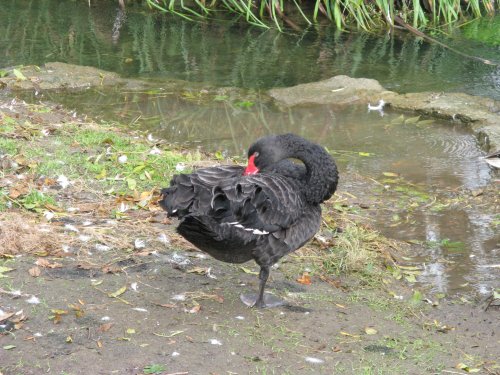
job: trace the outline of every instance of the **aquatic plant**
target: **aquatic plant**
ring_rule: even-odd
[[[274,26],[281,30],[284,25],[297,29],[301,23],[312,24],[325,19],[335,24],[337,28],[342,29],[354,26],[365,30],[369,30],[386,26],[391,28],[397,25],[410,24],[419,29],[428,25],[440,25],[451,24],[472,17],[476,18],[488,14],[492,15],[499,6],[495,0],[405,0],[401,1],[389,0],[320,0],[308,1],[294,0],[290,1],[276,0],[259,0],[255,1],[233,0],[196,0],[188,2],[173,0],[146,0],[149,6],[160,11],[172,13],[187,19],[211,17],[222,11],[244,17],[247,22],[260,27],[269,28]]]

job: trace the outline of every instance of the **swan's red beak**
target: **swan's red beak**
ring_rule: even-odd
[[[244,175],[248,175],[255,174],[259,172],[259,170],[256,166],[254,162],[255,156],[255,154],[254,154],[249,157],[247,166],[243,174]]]

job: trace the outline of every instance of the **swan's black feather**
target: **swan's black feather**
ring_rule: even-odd
[[[160,203],[170,216],[177,216],[180,220],[178,232],[197,247],[219,260],[234,263],[241,263],[253,259],[261,266],[261,289],[256,305],[263,306],[262,295],[270,266],[287,254],[299,248],[312,238],[319,228],[321,221],[320,203],[329,198],[335,191],[338,179],[337,169],[332,157],[320,146],[295,135],[288,134],[261,138],[250,147],[249,156],[254,155],[259,174],[243,175],[244,168],[239,166],[218,166],[196,170],[192,173],[173,176],[169,188],[163,189]],[[292,162],[290,158],[299,159],[303,164]]]

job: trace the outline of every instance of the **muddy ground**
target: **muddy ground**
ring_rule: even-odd
[[[371,276],[360,273],[327,274],[318,264],[326,251],[325,238],[329,232],[324,228],[320,236],[303,250],[285,258],[271,274],[269,290],[288,301],[285,307],[262,310],[248,308],[239,301],[239,293],[257,289],[257,268],[252,262],[241,266],[224,264],[203,255],[175,234],[175,226],[154,203],[142,209],[116,211],[125,202],[103,193],[89,181],[81,180],[65,188],[36,175],[31,182],[44,186],[56,199],[57,207],[47,202],[42,210],[28,210],[31,206],[7,205],[0,214],[0,272],[0,371],[3,375],[26,374],[387,374],[500,374],[500,308],[472,296],[433,296],[382,271]],[[326,222],[333,218],[341,228],[347,222],[366,223],[365,218],[389,201],[363,193],[370,180],[345,174],[335,198],[326,205]],[[30,121],[30,129],[49,129],[49,139],[55,125],[63,127],[69,122],[80,122],[82,129],[89,122],[56,107],[44,112],[4,99],[0,104],[1,111],[20,124]],[[376,267],[382,270],[412,249],[410,245],[381,239]],[[499,192],[494,188],[465,199],[497,202]],[[349,214],[337,208],[357,206],[365,209],[341,220],[336,218]],[[3,157],[2,176],[4,182],[12,165]],[[2,136],[15,137],[14,133],[5,132]],[[309,271],[311,284],[303,277]]]

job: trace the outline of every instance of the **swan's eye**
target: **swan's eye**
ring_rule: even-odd
[[[254,152],[254,154],[253,154],[256,159],[260,154],[259,153],[259,152]]]

